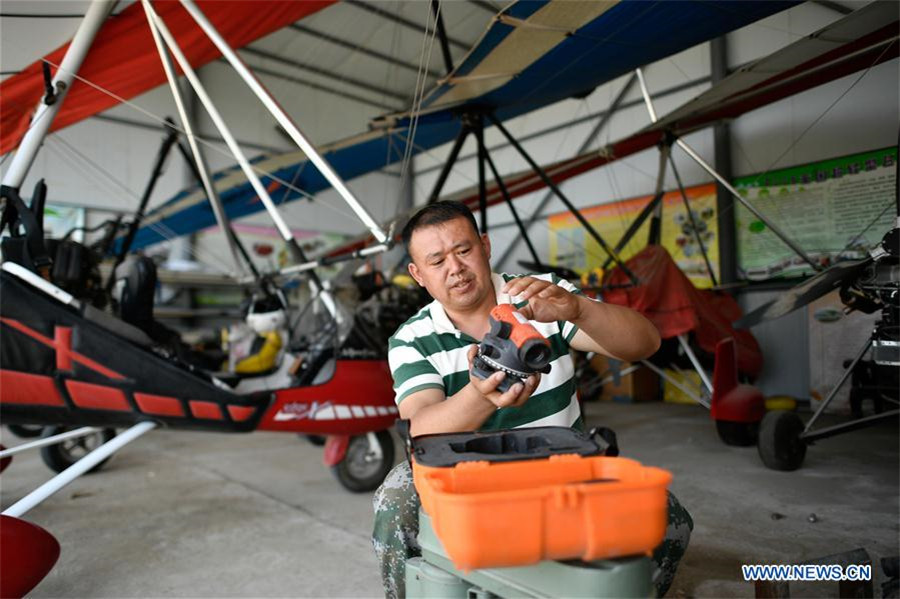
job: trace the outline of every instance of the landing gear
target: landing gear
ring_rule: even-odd
[[[805,427],[802,419],[794,412],[776,410],[766,414],[761,423],[759,432],[758,451],[763,463],[770,469],[785,471],[792,471],[798,469],[802,464],[806,455],[807,443],[800,437]]]
[[[388,430],[384,430],[375,433],[353,436],[350,440],[343,460],[331,467],[332,472],[335,477],[348,491],[361,493],[374,490],[380,485],[393,465],[395,453],[393,440]]]
[[[105,428],[93,434],[66,440],[56,444],[41,448],[41,456],[45,464],[57,473],[61,472],[98,447],[116,436],[116,430],[109,428]],[[43,429],[42,437],[47,437],[63,433],[77,427],[55,426],[48,426]],[[103,467],[109,458],[106,459],[87,472],[90,473],[95,472]]]

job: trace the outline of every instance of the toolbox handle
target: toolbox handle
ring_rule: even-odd
[[[610,457],[616,457],[620,454],[616,435],[614,431],[607,427],[593,427],[588,434],[589,438],[593,439],[600,449],[603,455]]]
[[[404,445],[407,460],[412,466],[412,438],[410,434],[410,420],[406,419],[397,419],[395,423],[396,430]]]

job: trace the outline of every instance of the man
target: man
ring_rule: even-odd
[[[636,361],[655,353],[661,341],[655,326],[635,310],[587,299],[572,285],[551,275],[516,277],[492,273],[489,262],[491,249],[487,235],[479,235],[474,217],[464,203],[440,202],[422,208],[409,221],[401,234],[411,259],[408,272],[435,299],[399,328],[389,343],[389,359],[400,417],[409,420],[411,435],[540,426],[584,427],[575,391],[574,368],[569,349],[595,352],[626,361]],[[489,331],[488,312],[499,303],[512,303],[552,343],[551,370],[545,375],[536,374],[500,393],[497,388],[505,375],[499,372],[482,381],[469,373],[479,340]],[[418,555],[418,501],[408,463],[404,460],[390,472],[374,497],[375,521],[373,543],[381,565],[386,597],[404,597],[404,565],[407,558]],[[661,597],[666,592],[693,528],[689,514],[669,495],[669,527],[664,541],[654,554],[657,570],[653,580]]]

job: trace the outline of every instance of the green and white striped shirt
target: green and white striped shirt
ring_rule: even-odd
[[[410,394],[429,388],[441,389],[447,397],[457,394],[469,381],[467,352],[470,346],[479,342],[455,327],[440,303],[435,300],[401,325],[390,339],[388,358],[394,382],[395,400],[398,405]],[[582,428],[582,421],[576,394],[573,362],[569,352],[569,343],[578,329],[573,323],[565,321],[545,323],[530,321],[550,342],[552,354],[549,373],[542,375],[540,384],[528,401],[521,407],[500,408],[482,425],[481,430],[492,430],[522,427],[559,426]],[[492,273],[492,280],[498,303],[513,303],[519,308],[528,302],[515,303],[509,295],[500,292],[505,282],[517,277],[513,275]],[[551,274],[530,275],[554,283],[573,293],[582,294],[574,285]]]

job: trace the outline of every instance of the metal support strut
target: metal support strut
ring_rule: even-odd
[[[27,512],[106,459],[124,446],[157,427],[156,422],[146,421],[137,424],[95,449],[62,472],[39,487],[2,512],[4,516],[21,517]]]
[[[638,279],[625,264],[620,257],[606,242],[580,212],[561,191],[555,183],[521,146],[496,117],[489,114],[488,117],[497,128],[544,182],[566,206],[588,233],[616,263],[631,280],[633,284],[638,284]]]
[[[182,4],[239,75],[305,154],[369,230],[379,243],[385,243],[389,241],[385,232],[362,205],[353,195],[339,176],[305,137],[293,121],[278,104],[268,91],[253,75],[241,59],[199,9],[192,0],[181,0]]]
[[[238,243],[220,199],[212,181],[206,161],[200,151],[193,129],[193,125],[187,111],[181,91],[178,85],[174,66],[157,29],[153,24],[152,16],[147,12],[148,20],[152,36],[157,49],[184,129],[193,155],[193,162],[189,160],[189,164],[195,164],[195,174],[199,179],[206,193],[216,219],[225,236],[237,273],[242,274],[241,262],[238,257]],[[249,262],[249,269],[254,270],[253,263]],[[245,253],[244,258],[250,258]]]
[[[707,163],[689,146],[682,139],[676,139],[675,143],[684,151],[704,170],[718,181],[736,199],[767,226],[774,234],[816,271],[822,270],[821,266],[815,262],[797,245],[789,238],[773,223],[749,202],[723,177],[711,166]],[[652,122],[656,122],[657,118],[641,69],[636,69],[641,91]]]

